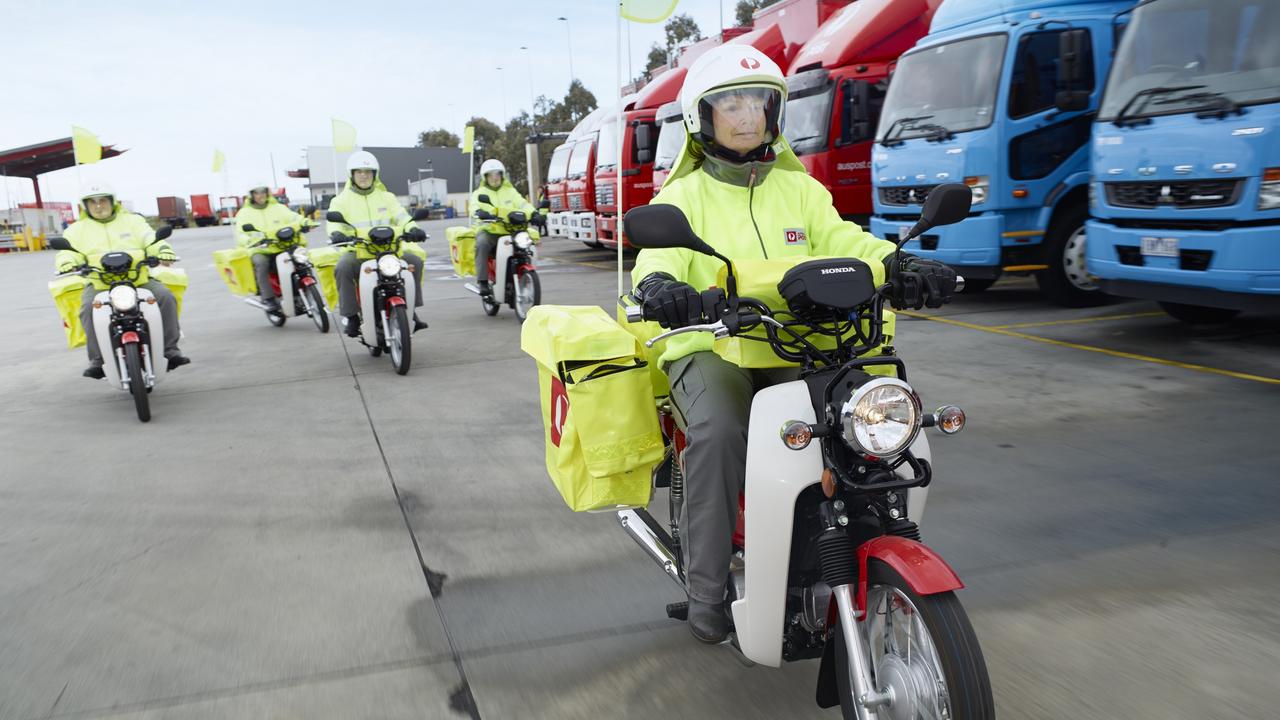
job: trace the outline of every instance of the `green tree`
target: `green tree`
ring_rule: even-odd
[[[459,137],[455,134],[443,128],[438,128],[419,133],[418,147],[459,147],[461,142]]]
[[[646,63],[646,71],[650,71],[667,63],[668,57],[666,48],[654,42],[650,49]]]
[[[771,5],[779,1],[777,0],[740,0],[737,4],[735,10],[735,17],[739,26],[749,26],[753,24],[753,13],[757,10]]]
[[[669,52],[687,43],[704,39],[696,22],[689,14],[673,15],[664,25],[664,30],[666,41],[666,46]]]

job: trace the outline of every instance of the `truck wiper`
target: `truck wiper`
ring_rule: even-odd
[[[1165,105],[1179,103],[1186,103],[1193,104],[1200,109],[1196,114],[1200,118],[1211,117],[1224,118],[1231,114],[1244,114],[1240,106],[1223,93],[1212,91],[1200,91],[1177,97],[1165,99],[1152,103],[1156,105]]]
[[[925,115],[923,116],[907,117],[899,118],[891,124],[880,141],[882,146],[889,147],[903,144],[905,141],[896,138],[910,126],[919,121],[932,118],[935,115]]]
[[[1146,88],[1134,94],[1119,111],[1112,122],[1118,127],[1123,127],[1127,124],[1137,124],[1150,121],[1137,116],[1151,99],[1158,96],[1181,91],[1198,90],[1207,86],[1202,85],[1168,86],[1161,86]]]

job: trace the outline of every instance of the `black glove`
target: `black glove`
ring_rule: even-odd
[[[698,291],[686,283],[678,281],[664,274],[656,273],[645,278],[637,287],[641,294],[645,317],[655,319],[662,327],[673,329],[694,324],[702,318],[702,299]]]
[[[426,233],[420,227],[413,227],[404,233],[405,238],[414,242],[421,242],[426,240]]]
[[[891,301],[894,308],[919,310],[923,307],[937,308],[950,301],[955,291],[957,275],[953,269],[943,263],[902,253],[899,257],[897,271],[892,267],[894,256],[890,255],[885,260],[886,269],[893,289]]]

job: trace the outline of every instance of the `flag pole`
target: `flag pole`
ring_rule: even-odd
[[[624,258],[622,229],[623,187],[622,178],[623,174],[622,151],[625,139],[623,135],[624,127],[622,80],[622,2],[620,1],[617,8],[615,53],[615,74],[617,93],[617,112],[615,134],[615,196],[614,200],[615,212],[615,222],[614,235],[617,259],[617,298],[621,298],[624,291]]]

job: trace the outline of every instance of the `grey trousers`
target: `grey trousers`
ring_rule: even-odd
[[[166,286],[154,279],[137,287],[150,291],[156,298],[164,326],[164,354],[166,358],[179,354],[178,344],[180,337],[180,332],[176,297]],[[82,305],[80,317],[87,339],[86,349],[91,364],[101,366],[104,361],[97,344],[92,318],[93,311],[92,302],[99,291],[91,284],[86,286],[82,295]]]
[[[360,311],[358,297],[358,277],[363,260],[358,259],[353,251],[341,255],[335,267],[335,280],[339,295],[339,314],[345,317],[357,316]],[[422,262],[415,256],[405,258],[410,265],[417,288],[415,295],[415,307],[421,307],[423,303],[422,283],[424,270]]]
[[[751,370],[739,368],[709,351],[695,353],[673,362],[668,370],[677,422],[685,429],[687,444],[683,457],[685,474],[685,500],[680,517],[689,597],[704,603],[723,602],[732,548],[732,537],[737,521],[740,495],[745,484],[748,421],[753,394],[765,387],[797,379],[798,368]]]
[[[475,265],[477,281],[486,283],[490,281],[488,267],[488,263],[493,257],[496,250],[498,237],[483,230],[477,231],[475,246]]]
[[[263,300],[270,300],[276,297],[270,283],[270,271],[275,265],[276,254],[260,253],[251,256],[259,294]],[[288,278],[282,278],[281,282],[288,282]]]

